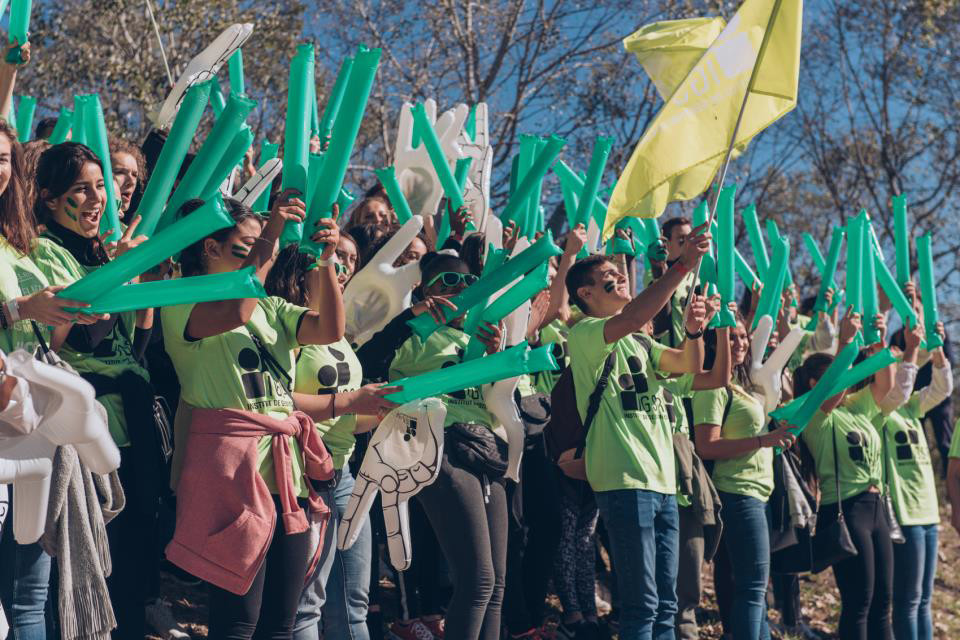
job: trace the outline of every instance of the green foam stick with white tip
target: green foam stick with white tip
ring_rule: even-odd
[[[283,162],[281,178],[281,190],[293,189],[298,192],[298,198],[306,204],[312,191],[311,184],[308,180],[310,124],[310,87],[314,80],[314,48],[312,44],[300,44],[290,66],[285,124]],[[281,235],[281,247],[300,242],[304,231],[303,223],[288,220]]]

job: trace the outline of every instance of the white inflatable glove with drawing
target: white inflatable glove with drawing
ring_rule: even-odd
[[[252,208],[257,200],[264,191],[268,189],[274,180],[280,173],[282,169],[282,160],[279,158],[273,158],[264,163],[257,171],[232,197],[248,207]]]
[[[414,214],[396,233],[347,284],[343,296],[346,320],[346,333],[356,345],[362,345],[393,318],[410,306],[412,291],[422,277],[418,261],[397,268],[392,265],[417,235],[423,227],[423,217]]]
[[[751,366],[751,379],[762,389],[764,409],[767,416],[779,406],[782,393],[782,372],[790,358],[799,346],[803,338],[808,333],[801,327],[793,328],[781,341],[764,363],[762,360],[771,336],[773,328],[773,320],[769,315],[764,315],[758,320],[757,327],[751,338],[752,361]]]
[[[401,110],[394,156],[394,163],[397,179],[413,213],[423,216],[432,216],[436,214],[444,192],[424,144],[413,145],[414,120],[411,111],[413,105],[405,102]],[[453,168],[457,160],[464,157],[458,141],[469,110],[466,105],[462,104],[436,118],[436,102],[432,99],[427,99],[424,104],[427,118],[435,130],[442,149],[449,165]]]
[[[215,77],[221,67],[246,41],[252,33],[254,25],[250,23],[232,25],[226,29],[206,48],[189,62],[153,119],[154,125],[160,129],[168,129],[175,118],[181,103],[188,89],[193,85]]]
[[[464,127],[461,131],[459,139],[460,147],[464,156],[472,158],[464,194],[464,201],[469,208],[480,232],[485,231],[489,215],[491,201],[490,197],[493,154],[493,148],[490,142],[489,129],[488,108],[486,103],[482,102],[476,105],[475,116],[475,136],[471,138]]]
[[[361,465],[354,489],[340,523],[338,534],[338,550],[349,549],[359,536],[365,520],[378,491],[380,492],[389,553],[392,566],[400,571],[407,570],[412,560],[412,547],[409,528],[408,499],[436,480],[439,473],[443,450],[443,433],[446,408],[438,398],[428,398],[405,404],[390,412],[376,429]]]

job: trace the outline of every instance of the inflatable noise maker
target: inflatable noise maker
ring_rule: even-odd
[[[468,118],[460,135],[459,143],[462,152],[470,161],[463,197],[465,203],[471,211],[473,219],[478,222],[479,230],[484,232],[489,217],[492,167],[493,157],[493,148],[490,142],[488,108],[486,103],[481,102],[473,106],[468,114]]]
[[[246,23],[232,25],[226,29],[205,49],[190,61],[160,108],[154,119],[154,124],[161,129],[167,129],[174,120],[189,89],[195,85],[214,78],[222,66],[246,41],[252,33],[254,24]]]
[[[762,389],[765,414],[770,415],[777,407],[781,398],[783,369],[808,332],[802,327],[793,328],[779,343],[775,350],[763,361],[774,325],[774,319],[768,315],[763,315],[751,337],[751,379]]]
[[[470,308],[483,301],[522,275],[547,262],[550,257],[559,255],[563,252],[554,244],[551,231],[547,231],[537,242],[490,273],[484,276],[451,299],[457,310],[444,308],[442,312],[447,322],[467,312]],[[434,318],[429,314],[422,314],[408,321],[408,323],[422,340],[426,340],[439,326]]]
[[[521,179],[518,175],[516,188],[512,190],[505,206],[500,215],[500,221],[505,226],[511,221],[517,222],[522,235],[532,237],[533,233],[526,227],[526,222],[532,210],[530,199],[539,190],[544,177],[567,142],[559,136],[551,135],[537,152],[528,170],[523,175]]]
[[[300,44],[291,62],[290,66],[286,110],[281,190],[295,189],[305,203],[309,203],[309,198],[312,191],[308,185],[309,145],[312,108],[310,104],[313,94],[311,90],[315,83],[315,67],[314,48],[312,44]],[[281,237],[281,246],[298,243],[303,235],[303,222],[287,221]]]
[[[438,478],[443,448],[443,433],[446,409],[442,402],[434,397],[402,405],[389,413],[374,432],[356,479],[356,483],[341,521],[338,533],[338,549],[347,550],[356,542],[378,491],[380,495],[391,563],[399,572],[408,569],[413,558],[409,526],[408,500]]]
[[[391,319],[410,306],[412,290],[420,280],[421,274],[419,264],[413,263],[396,268],[392,265],[422,229],[423,219],[419,216],[412,216],[400,229],[371,259],[365,266],[350,279],[343,294],[346,319],[346,333],[359,345],[365,343]]]
[[[215,194],[200,208],[177,221],[145,242],[70,285],[59,294],[65,298],[91,303],[96,310],[90,313],[112,312],[222,299],[230,299],[265,296],[262,287],[253,275],[252,269],[213,276],[201,276],[123,286],[128,282],[193,243],[220,229],[233,226],[234,222],[226,210],[220,194]]]
[[[81,126],[85,132],[86,143],[94,153],[101,160],[106,196],[106,206],[101,221],[100,229],[101,233],[108,232],[107,241],[117,241],[121,235],[121,230],[119,221],[118,198],[112,172],[112,165],[109,150],[109,145],[101,102],[97,93],[86,96],[79,96],[83,99],[79,104],[79,109],[75,109],[75,117],[74,130]]]
[[[22,56],[22,46],[28,42],[29,28],[32,5],[32,0],[12,0],[11,5],[11,13],[9,23],[9,41],[11,45],[17,45],[8,52],[5,59],[6,62],[12,64],[21,64],[25,61]]]
[[[860,347],[856,339],[840,351],[813,389],[773,412],[770,416],[794,426],[789,430],[796,435],[800,434],[813,417],[815,413],[827,399],[853,386],[882,369],[898,361],[887,347],[864,360],[855,366],[851,367],[859,352]]]
[[[282,161],[275,157],[266,160],[258,170],[232,197],[255,211],[265,211],[266,203],[260,203],[262,194],[269,198],[269,187],[282,169]]]
[[[73,445],[82,463],[93,473],[108,474],[120,466],[120,453],[109,434],[105,409],[96,401],[93,387],[79,376],[63,368],[39,361],[25,351],[19,350],[4,357],[7,375],[17,378],[17,386],[7,406],[0,410],[0,483],[12,483],[16,506],[13,523],[15,539],[21,544],[29,544],[39,540],[45,525],[54,455],[57,446]]]

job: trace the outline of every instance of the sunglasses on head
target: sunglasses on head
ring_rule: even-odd
[[[463,284],[468,286],[476,282],[479,278],[475,275],[470,273],[450,272],[442,272],[434,276],[425,286],[430,287],[439,280],[445,288],[453,288]]]

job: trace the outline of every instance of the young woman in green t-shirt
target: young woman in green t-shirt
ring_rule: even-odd
[[[357,541],[347,550],[337,550],[337,533],[340,518],[345,511],[355,483],[348,461],[355,447],[355,434],[369,431],[378,424],[377,418],[397,405],[382,397],[393,389],[377,384],[362,385],[362,367],[349,341],[345,337],[331,344],[302,346],[297,355],[293,398],[301,409],[309,402],[316,404],[326,401],[330,409],[318,406],[308,411],[333,459],[336,476],[327,483],[316,483],[318,491],[331,512],[315,571],[305,586],[298,607],[295,631],[297,637],[317,637],[323,632],[330,638],[366,638],[366,621],[373,550],[370,520],[366,519]],[[282,250],[266,281],[267,292],[293,304],[319,312],[323,299],[315,289],[309,274],[319,267],[313,258],[301,252],[296,244]],[[350,236],[340,235],[334,257],[337,280],[341,294],[353,273],[358,249]]]
[[[893,388],[893,367],[887,367],[861,383],[828,399],[805,427],[801,437],[814,459],[821,495],[817,524],[819,531],[826,530],[842,510],[845,522],[858,553],[833,565],[834,575],[841,598],[839,637],[864,640],[891,637],[890,613],[893,573],[893,548],[881,498],[883,490],[882,440],[872,422],[881,414],[880,405]],[[817,353],[810,356],[795,372],[795,393],[798,397],[812,389],[821,378],[833,360],[833,356]],[[852,341],[861,329],[860,316],[850,308],[839,327],[839,350]],[[883,347],[881,342],[862,349],[858,361]],[[874,322],[881,337],[886,333],[885,319],[879,313]]]
[[[732,371],[731,383],[724,387],[693,392],[693,416],[695,448],[702,459],[715,461],[712,476],[722,503],[721,515],[725,524],[723,541],[732,574],[734,589],[731,621],[733,637],[746,640],[769,638],[765,598],[769,576],[770,549],[767,501],[773,489],[773,447],[790,447],[795,439],[785,426],[769,433],[762,401],[753,395],[753,384],[750,377],[750,339],[742,317],[737,314],[737,325],[730,330],[729,355]],[[713,332],[707,332],[707,354],[724,347]]]

